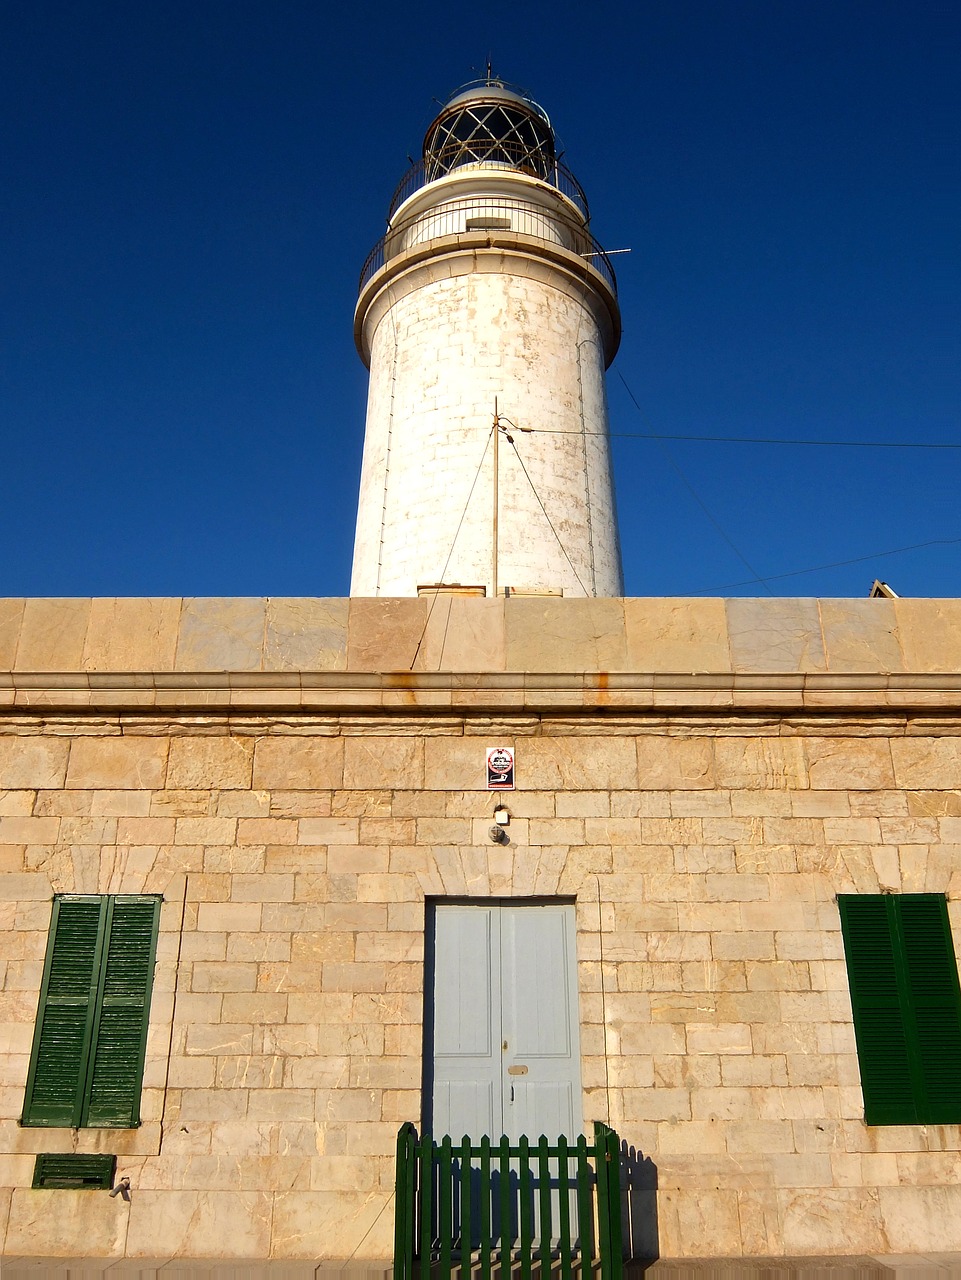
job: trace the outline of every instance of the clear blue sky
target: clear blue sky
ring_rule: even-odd
[[[627,594],[865,595],[877,575],[906,595],[961,595],[961,541],[882,558],[877,552],[961,536],[958,496],[961,451],[830,448],[622,439],[635,433],[961,444],[961,6],[951,0],[659,0],[655,3],[336,4],[310,0],[2,0],[0,248],[0,548],[0,595],[346,595],[365,412],[366,373],[351,344],[358,271],[382,229],[388,199],[441,99],[485,66],[525,87],[548,111],[592,204],[594,232],[605,246],[633,250],[617,257],[624,339],[608,379]],[[858,557],[865,562],[782,579],[774,576]]]

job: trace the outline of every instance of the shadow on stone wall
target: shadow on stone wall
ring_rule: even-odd
[[[625,1276],[641,1275],[648,1265],[659,1258],[657,1210],[657,1168],[652,1159],[644,1155],[626,1142],[621,1142],[620,1154],[621,1202]]]

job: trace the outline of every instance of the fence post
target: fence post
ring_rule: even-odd
[[[599,1225],[602,1280],[621,1280],[623,1273],[623,1242],[621,1218],[620,1181],[620,1148],[617,1133],[601,1122],[595,1122],[595,1142],[598,1197],[598,1217]]]
[[[414,1180],[413,1147],[416,1137],[413,1125],[407,1122],[399,1130],[396,1143],[394,1249],[393,1280],[412,1280],[413,1260],[413,1188]]]
[[[620,1141],[616,1132],[607,1127],[607,1141],[610,1154],[608,1168],[608,1186],[610,1219],[611,1280],[621,1280],[623,1273],[623,1232],[622,1227],[620,1175]]]
[[[595,1121],[593,1151],[595,1159],[595,1178],[597,1198],[598,1240],[602,1280],[612,1280],[610,1273],[610,1216],[608,1174],[608,1151],[604,1124]]]
[[[418,1201],[420,1242],[419,1246],[420,1272],[425,1279],[430,1276],[433,1216],[434,1169],[436,1161],[436,1149],[431,1133],[422,1133],[415,1157],[418,1164]]]

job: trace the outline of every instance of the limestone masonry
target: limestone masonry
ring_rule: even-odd
[[[945,894],[956,951],[961,924],[961,601],[953,600],[436,599],[12,600],[0,602],[0,1238],[7,1265],[16,1258],[297,1260],[387,1274],[392,1253],[394,1145],[399,1124],[423,1118],[425,906],[444,902],[559,901],[575,904],[582,1117],[609,1122],[646,1163],[649,1177],[634,1199],[631,1249],[637,1258],[838,1256],[887,1259],[961,1255],[961,1127],[957,1124],[866,1125],[837,894]],[[54,894],[163,895],[138,1128],[21,1125]],[[31,1187],[37,1153],[115,1153],[131,1197]],[[483,752],[490,743],[516,749],[508,846],[492,844]]]

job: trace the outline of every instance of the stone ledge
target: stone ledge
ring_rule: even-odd
[[[199,1280],[323,1280],[327,1276],[342,1276],[346,1280],[390,1280],[393,1268],[389,1263],[362,1260],[318,1262],[282,1259],[266,1260],[197,1258],[177,1256],[169,1258],[69,1258],[36,1255],[3,1258],[4,1280],[45,1280],[78,1272],[91,1279],[98,1276],[147,1280],[162,1280],[166,1276],[195,1276]],[[690,1280],[703,1276],[718,1280],[831,1280],[882,1280],[886,1277],[957,1275],[961,1270],[961,1255],[953,1253],[903,1255],[828,1255],[752,1257],[625,1259],[624,1276],[629,1280],[645,1276]]]
[[[11,709],[144,711],[148,708],[183,710],[206,706],[299,712],[400,710],[473,714],[601,711],[611,713],[673,711],[811,711],[909,712],[914,707],[937,717],[937,711],[961,713],[961,673],[657,673],[457,672],[168,672],[11,672],[0,673],[0,704]]]

